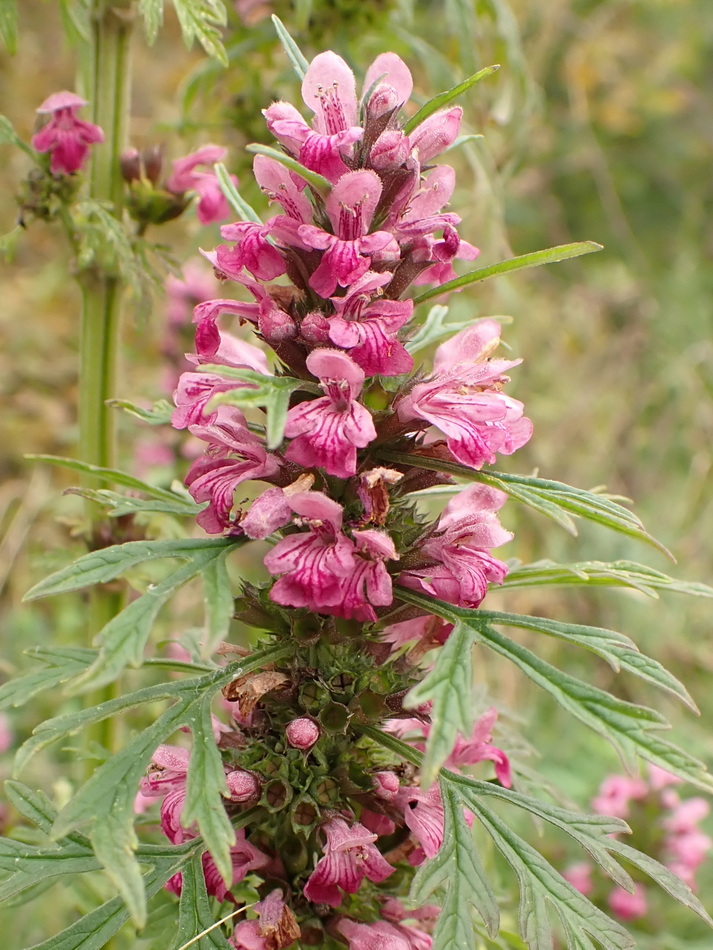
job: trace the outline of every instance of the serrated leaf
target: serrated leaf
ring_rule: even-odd
[[[146,592],[113,617],[95,636],[94,643],[100,646],[99,654],[93,664],[74,681],[68,691],[72,696],[95,690],[114,680],[128,665],[139,667],[144,659],[144,651],[159,611],[177,591],[187,582],[210,568],[211,563],[226,556],[229,550],[224,547],[199,550],[184,565],[159,583],[150,585]]]
[[[198,824],[199,831],[227,886],[231,886],[233,870],[229,848],[235,843],[235,833],[222,803],[222,793],[227,790],[224,770],[221,756],[213,736],[211,714],[212,694],[206,693],[199,704],[194,707],[186,722],[192,733],[192,743],[185,801],[181,815],[181,823],[188,828],[195,820]]]
[[[300,176],[324,198],[328,196],[332,188],[332,184],[327,178],[309,169],[285,153],[272,147],[258,143],[253,143],[246,146],[246,151],[252,154],[264,155],[276,161],[290,171]]]
[[[130,415],[152,426],[165,425],[170,423],[174,408],[167,400],[163,399],[158,400],[148,409],[139,406],[127,400],[117,399],[107,400],[107,404],[113,408],[118,408],[122,409]]]
[[[114,469],[97,466],[74,459],[42,454],[31,454],[23,456],[30,461],[39,461],[91,475],[100,481],[121,485],[141,492],[155,498],[171,502],[176,501],[180,496],[166,489],[151,485],[127,473]]]
[[[504,581],[504,586],[522,588],[537,586],[620,586],[635,589],[649,597],[658,598],[657,590],[713,598],[713,587],[704,584],[680,581],[663,573],[636,562],[622,560],[608,563],[595,561],[560,564],[549,561],[538,562],[513,568]]]
[[[520,270],[558,262],[601,250],[602,246],[594,242],[579,242],[536,251],[480,268],[417,295],[414,299],[414,307],[428,300],[462,288],[479,281],[495,276]]]
[[[34,946],[29,950],[101,950],[129,919],[130,915],[121,897],[115,897],[73,923],[69,927],[40,944]],[[187,857],[183,855],[175,855],[173,859],[166,859],[155,865],[143,878],[147,898],[153,897],[175,873],[180,870]]]
[[[303,80],[309,65],[309,63],[302,53],[298,46],[285,27],[281,20],[274,14],[271,17],[273,25],[289,59],[293,66],[299,78]]]
[[[671,559],[675,560],[668,550],[647,532],[638,517],[632,512],[602,495],[573,487],[560,482],[532,477],[513,475],[491,471],[476,471],[458,463],[378,448],[378,457],[384,460],[446,473],[471,481],[478,481],[503,491],[515,499],[554,520],[573,535],[577,534],[576,524],[570,515],[592,521],[619,533],[638,539],[655,547]]]
[[[56,687],[80,674],[93,662],[97,655],[97,650],[78,648],[58,648],[50,649],[37,647],[27,651],[27,655],[45,664],[44,668],[14,678],[0,686],[0,709],[21,706],[39,693]]]
[[[7,50],[10,55],[14,55],[17,50],[17,35],[18,17],[16,0],[0,0],[0,35],[3,39]]]
[[[241,196],[236,185],[231,179],[227,170],[222,163],[217,163],[213,166],[215,171],[222,193],[232,208],[244,222],[250,222],[262,224],[262,220],[258,214]]]
[[[482,69],[457,85],[433,98],[427,102],[405,123],[403,131],[408,135],[420,124],[437,110],[443,108],[485,78],[495,73],[501,67],[498,65],[492,65]]]
[[[209,658],[219,643],[227,638],[231,621],[235,612],[235,603],[226,564],[227,550],[207,564],[202,570],[204,608],[206,620],[206,635],[202,648],[202,658]]]
[[[153,45],[157,37],[160,28],[163,22],[163,4],[164,0],[139,0],[138,10],[144,21],[144,27],[146,39],[149,45]]]
[[[101,489],[96,490],[77,488],[66,489],[64,494],[74,494],[97,503],[108,509],[107,513],[109,517],[122,517],[129,514],[158,513],[163,513],[181,517],[195,517],[206,505],[198,505],[189,498],[183,499],[179,496],[175,495],[175,501],[166,501],[158,499],[141,499],[109,490]]]
[[[523,646],[500,634],[482,618],[479,611],[454,606],[411,590],[397,588],[399,599],[416,605],[453,623],[463,622],[468,628],[475,643],[480,643],[509,660],[534,682],[546,691],[565,709],[582,722],[610,741],[628,766],[633,766],[636,754],[706,790],[713,790],[713,779],[699,760],[662,739],[652,731],[669,727],[666,719],[656,710],[624,701],[554,667]]]
[[[0,838],[0,871],[11,872],[11,876],[0,882],[0,902],[9,899],[46,880],[71,874],[79,874],[99,870],[101,866],[91,849],[69,842],[63,842],[61,847],[39,847],[5,838]]]
[[[465,820],[458,799],[447,785],[443,784],[441,790],[447,832],[444,832],[443,844],[434,858],[422,865],[412,883],[410,902],[422,907],[431,893],[445,886],[445,895],[433,937],[433,947],[442,950],[467,950],[472,946],[473,931],[472,908],[478,911],[490,935],[495,937],[499,928],[499,908],[488,882],[474,843],[472,833]]]
[[[176,950],[180,950],[188,944],[199,950],[232,950],[231,946],[216,924],[207,894],[200,855],[196,855],[188,862],[183,870],[182,887],[179,908],[178,933],[171,946]]]
[[[229,63],[222,41],[220,28],[225,26],[227,19],[226,8],[222,0],[173,0],[174,7],[180,24],[185,45],[190,49],[195,39],[202,45],[206,53],[227,67]]]
[[[235,543],[233,539],[174,539],[154,541],[135,541],[100,549],[83,556],[71,564],[47,577],[29,590],[24,599],[29,600],[73,591],[113,580],[129,569],[147,561],[165,558],[176,558],[184,560],[192,560],[203,552],[216,552]]]
[[[287,376],[268,376],[257,372],[210,364],[201,367],[204,373],[216,373],[228,378],[239,380],[247,385],[214,395],[206,407],[210,410],[221,404],[233,405],[243,408],[261,407],[265,409],[267,417],[266,428],[266,441],[268,450],[278,448],[283,439],[290,399],[293,392],[300,390],[320,393],[318,387],[310,382]]]
[[[435,305],[430,310],[423,324],[411,339],[405,343],[405,347],[411,355],[431,345],[443,337],[450,336],[473,324],[473,319],[447,324],[445,320],[449,307],[441,305]]]
[[[484,621],[496,624],[536,631],[588,649],[606,661],[616,673],[622,669],[674,695],[697,715],[699,709],[683,684],[657,661],[639,652],[637,646],[627,637],[609,629],[560,622],[538,617],[478,610]]]
[[[422,681],[410,690],[405,700],[405,706],[415,707],[432,700],[431,724],[425,756],[421,768],[421,785],[425,790],[434,782],[440,768],[452,752],[459,730],[464,738],[469,738],[473,723],[472,700],[472,665],[471,650],[473,642],[472,634],[465,625],[457,623],[444,645],[439,651],[435,665]]]

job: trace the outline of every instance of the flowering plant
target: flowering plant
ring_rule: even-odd
[[[617,857],[645,872],[676,898],[709,919],[683,880],[621,839],[627,828],[622,818],[579,814],[527,794],[507,751],[493,738],[498,716],[494,706],[473,707],[472,647],[505,657],[576,717],[604,736],[630,761],[638,756],[708,789],[711,783],[697,759],[660,738],[663,717],[565,674],[501,630],[519,628],[571,642],[692,705],[684,686],[625,637],[610,630],[480,608],[491,584],[507,589],[548,582],[686,588],[664,575],[630,563],[511,566],[491,553],[514,538],[499,520],[509,496],[570,528],[575,515],[647,542],[652,540],[633,514],[609,498],[541,478],[504,474],[489,467],[530,440],[533,425],[508,387],[519,360],[499,357],[501,326],[494,318],[449,326],[439,305],[423,315],[418,307],[489,276],[596,250],[591,243],[554,248],[457,276],[451,264],[479,253],[458,235],[459,216],[446,208],[455,186],[453,169],[433,161],[457,142],[462,111],[452,101],[493,70],[482,71],[405,118],[413,82],[405,64],[393,52],[380,54],[367,71],[360,98],[352,71],[336,53],[324,51],[308,64],[289,41],[312,124],[290,103],[273,102],[264,117],[282,149],[255,146],[254,177],[278,213],[263,222],[219,164],[215,175],[194,171],[207,152],[175,171],[168,190],[198,192],[208,216],[226,199],[242,220],[222,226],[223,243],[207,254],[219,278],[247,292],[197,305],[194,367],[177,382],[172,423],[207,446],[187,471],[187,493],[130,481],[142,497],[85,491],[86,496],[130,512],[161,511],[194,519],[210,538],[142,539],[95,550],[35,585],[29,599],[111,582],[137,565],[166,557],[184,562],[110,619],[97,636],[97,650],[45,650],[46,669],[25,681],[34,690],[65,684],[80,694],[113,684],[127,667],[162,665],[144,654],[157,611],[191,578],[203,578],[206,616],[201,652],[169,663],[184,678],[146,686],[43,723],[19,752],[19,767],[48,743],[131,708],[170,700],[168,708],[95,771],[57,815],[43,797],[16,783],[9,787],[15,805],[57,839],[53,848],[14,849],[16,892],[34,882],[28,861],[48,875],[105,868],[120,894],[44,946],[101,948],[130,917],[141,928],[147,920],[147,901],[164,887],[179,896],[177,945],[263,950],[310,946],[415,950],[469,947],[497,940],[501,909],[474,835],[488,836],[519,879],[521,940],[534,950],[552,946],[551,906],[559,918],[567,947],[631,947],[631,936],[556,871],[499,813],[498,802],[523,810],[569,834],[626,893],[636,885]],[[264,581],[234,586],[227,562],[239,549],[267,542]],[[134,819],[158,799],[165,842],[140,841]],[[233,617],[255,630],[256,649],[224,643]],[[224,328],[225,317],[253,331],[252,343]],[[167,742],[180,729],[191,731],[191,748]],[[413,358],[437,342],[432,368]],[[450,497],[435,519],[426,503]],[[115,482],[116,471],[93,472]]]

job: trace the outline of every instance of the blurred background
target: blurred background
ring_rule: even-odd
[[[601,253],[481,284],[450,299],[451,317],[513,316],[503,338],[525,362],[514,372],[510,392],[524,401],[535,424],[535,437],[501,468],[630,497],[647,527],[677,558],[674,566],[655,550],[584,523],[577,539],[511,501],[502,519],[518,538],[504,554],[524,562],[635,559],[687,580],[710,581],[713,558],[713,265],[713,5],[707,0],[451,0],[300,0],[296,3],[237,0],[226,35],[229,70],[184,47],[172,14],[152,49],[136,29],[131,145],[165,144],[167,161],[210,141],[226,145],[244,197],[263,210],[263,199],[251,184],[245,143],[269,140],[259,111],[276,97],[300,101],[295,77],[266,15],[276,11],[308,57],[332,47],[361,71],[385,48],[398,52],[416,76],[416,99],[424,100],[490,63],[501,63],[499,73],[464,96],[464,133],[474,136],[447,155],[460,177],[451,208],[463,216],[462,235],[481,249],[481,265],[555,244],[591,239],[605,246]],[[3,267],[0,446],[0,629],[3,674],[9,676],[26,665],[21,651],[43,641],[74,643],[83,608],[78,597],[21,607],[24,590],[75,551],[81,506],[61,491],[75,482],[70,474],[28,462],[25,453],[75,453],[78,292],[71,279],[70,256],[58,228],[34,220],[20,236],[13,258]],[[676,726],[676,741],[712,763],[713,655],[710,600],[571,588],[493,594],[488,606],[621,629],[684,681],[703,712],[699,720],[629,679],[620,680],[598,660],[540,640],[536,648],[567,669],[632,700],[660,704]],[[119,397],[146,404],[169,395],[184,351],[191,349],[191,308],[196,299],[218,295],[209,268],[196,253],[217,243],[218,227],[202,228],[192,212],[148,236],[170,248],[186,281],[157,288],[148,314],[128,303]],[[478,676],[513,727],[524,728],[531,755],[522,764],[545,775],[559,795],[585,807],[606,772],[620,768],[604,742],[570,723],[516,674],[487,657]],[[55,90],[75,88],[76,52],[64,34],[73,9],[72,2],[22,0],[20,49],[14,58],[0,52],[1,109],[28,142],[39,103]],[[126,417],[122,422],[123,468],[167,484],[175,474],[173,436]],[[654,950],[713,946],[692,917],[662,900],[660,914],[641,926],[641,941]],[[13,229],[19,212],[15,196],[30,164],[21,152],[0,146],[0,234]],[[56,698],[47,697],[9,717],[2,765],[8,772],[11,745],[56,708]],[[72,896],[44,911],[57,926],[96,902],[95,885],[82,882]],[[72,792],[54,765],[72,756],[61,749],[42,761],[34,780],[58,801]],[[25,910],[14,913],[27,943],[51,933]],[[713,884],[713,868],[703,869],[701,894]],[[259,576],[258,562],[244,564],[245,572]],[[566,864],[569,854],[555,850],[551,857]]]

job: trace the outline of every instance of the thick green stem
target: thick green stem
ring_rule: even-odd
[[[106,254],[100,254],[93,266],[81,272],[79,278],[82,290],[82,308],[80,340],[79,417],[79,456],[81,460],[98,466],[115,468],[117,460],[116,413],[106,403],[114,396],[120,355],[121,329],[121,309],[124,283],[115,262]],[[125,144],[130,88],[130,43],[132,23],[132,8],[119,2],[113,5],[96,0],[93,9],[91,46],[84,70],[85,93],[93,108],[93,121],[104,130],[105,140],[93,153],[89,192],[90,199],[105,204],[119,220],[123,212],[123,187],[119,159]],[[123,608],[123,595],[112,589],[97,587],[91,591],[87,617],[89,640]],[[88,729],[85,740],[88,753],[96,742],[110,751],[116,751],[117,737],[112,719]],[[116,683],[89,697],[89,704],[94,705],[115,695]],[[97,509],[93,507],[87,511],[91,524],[90,537],[96,535]],[[94,763],[89,759],[86,765],[87,777],[93,772]]]

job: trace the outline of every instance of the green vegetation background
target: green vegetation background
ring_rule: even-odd
[[[510,554],[524,561],[633,558],[691,580],[709,582],[713,563],[713,264],[713,4],[708,0],[475,0],[315,3],[273,4],[308,56],[331,46],[362,70],[382,49],[395,49],[413,68],[421,95],[433,94],[491,62],[501,63],[500,73],[465,97],[466,131],[484,135],[451,154],[460,176],[452,208],[464,217],[463,234],[482,249],[481,263],[569,241],[592,239],[606,248],[598,255],[484,284],[450,301],[454,318],[510,313],[515,320],[504,336],[525,363],[513,373],[513,394],[524,400],[536,427],[532,443],[506,463],[509,471],[529,472],[630,497],[649,530],[670,548],[680,564],[671,568],[659,554],[586,526],[577,540],[510,502],[502,519],[518,533]],[[74,453],[78,300],[60,233],[37,222],[23,235],[14,262],[3,269],[0,368],[0,587],[1,672],[10,675],[23,664],[22,649],[45,640],[74,643],[83,616],[76,598],[25,608],[19,599],[33,581],[67,559],[79,507],[59,494],[73,479],[23,461],[26,452]],[[267,19],[248,27],[231,18],[229,73],[183,47],[172,18],[151,51],[137,35],[132,145],[168,141],[170,158],[211,140],[227,144],[245,196],[256,201],[241,146],[265,135],[259,110],[278,95],[298,101],[294,78]],[[555,590],[492,595],[492,606],[611,626],[626,633],[683,679],[702,709],[700,721],[672,707],[679,742],[711,762],[713,650],[709,602],[669,597],[653,602],[634,592]],[[536,764],[559,792],[585,806],[606,771],[619,767],[602,742],[568,722],[510,671],[489,662],[478,674],[542,758]],[[14,59],[0,53],[1,108],[28,139],[37,105],[54,90],[73,87],[74,53],[63,40],[56,0],[22,0],[20,50]],[[162,397],[161,337],[165,324],[164,302],[158,297],[149,318],[130,320],[119,396],[139,401]],[[105,885],[98,878],[55,900],[3,911],[21,947],[36,942],[95,904]],[[713,946],[689,916],[665,903],[666,937],[653,923],[642,939],[654,950]],[[27,169],[25,157],[4,149],[0,166],[0,231],[11,230],[18,212],[12,195]],[[193,218],[170,225],[154,237],[171,245],[181,261],[217,241],[217,229],[201,229]],[[63,771],[73,752],[60,750],[42,760],[30,780],[59,801],[72,793]],[[545,644],[571,671],[586,663],[588,677],[609,689],[615,676],[597,661]],[[51,696],[12,718],[19,739],[60,701]],[[123,422],[125,467],[156,430]],[[651,701],[636,684],[623,680],[614,687],[622,696]],[[711,867],[702,877],[703,898],[713,882]]]

